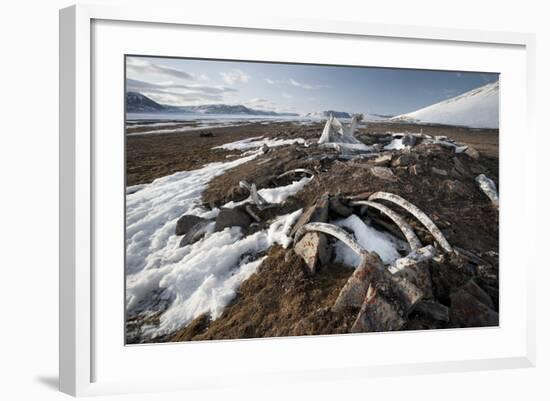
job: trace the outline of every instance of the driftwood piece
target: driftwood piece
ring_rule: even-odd
[[[439,229],[433,222],[421,209],[397,195],[391,193],[381,192],[376,192],[369,197],[369,200],[373,200],[382,199],[393,203],[405,209],[419,220],[429,231],[441,247],[447,252],[452,252],[453,249]]]
[[[355,201],[350,203],[351,206],[359,206],[364,205],[376,209],[389,218],[397,225],[405,237],[410,246],[411,250],[419,249],[422,245],[420,241],[409,224],[404,220],[401,216],[391,209],[377,202],[369,201]]]

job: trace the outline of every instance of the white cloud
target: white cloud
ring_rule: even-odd
[[[184,71],[154,63],[147,60],[139,59],[141,58],[128,57],[126,60],[127,75],[140,74],[154,75],[165,78],[171,78],[181,80],[189,80],[193,81],[197,79],[195,75]]]
[[[271,85],[273,85],[277,83],[279,83],[279,81],[273,80],[269,78],[264,78],[265,82],[266,82]]]
[[[327,88],[330,86],[322,85],[315,85],[303,83],[297,81],[293,79],[290,79],[289,81],[291,85],[304,89],[309,90],[325,88]]]
[[[171,81],[160,83],[151,83],[128,78],[126,81],[126,90],[138,92],[162,104],[177,106],[193,105],[216,102],[224,102],[226,95],[230,95],[238,91],[238,89],[221,86],[212,86],[196,84],[187,84],[175,83]]]
[[[238,69],[234,69],[228,72],[222,72],[220,73],[225,83],[229,84],[227,85],[232,85],[236,83],[247,83],[250,79],[251,77],[242,71]]]

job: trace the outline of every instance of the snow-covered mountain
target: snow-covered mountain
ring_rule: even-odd
[[[167,105],[158,103],[146,96],[138,92],[130,92],[126,92],[126,105],[128,113],[182,113],[232,115],[278,116],[298,116],[294,113],[280,113],[272,111],[254,109],[241,105],[213,104],[180,107]]]
[[[166,108],[164,106],[141,94],[137,92],[126,92],[126,100],[127,110],[130,112],[139,112],[143,113],[156,112],[162,111]]]
[[[447,100],[432,105],[413,112],[397,116],[391,119],[394,121],[403,121],[419,123],[427,123],[464,126],[475,128],[499,128],[499,82],[496,81]]]

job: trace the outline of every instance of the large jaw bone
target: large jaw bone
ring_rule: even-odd
[[[376,209],[385,215],[393,221],[399,228],[407,240],[412,251],[416,250],[422,247],[422,245],[420,241],[409,224],[399,215],[394,211],[386,206],[376,202],[368,201],[357,201],[349,203],[352,206],[366,206],[371,207]]]
[[[439,229],[425,213],[416,206],[397,195],[384,192],[376,192],[369,197],[370,200],[382,199],[393,203],[405,209],[415,217],[426,227],[437,242],[445,251],[451,253],[453,249]]]

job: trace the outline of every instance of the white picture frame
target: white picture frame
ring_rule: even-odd
[[[95,141],[93,127],[96,114],[92,81],[96,67],[94,57],[102,41],[93,42],[94,25],[99,22],[135,24],[130,28],[137,32],[150,24],[169,29],[191,27],[220,32],[229,29],[245,36],[260,32],[271,35],[281,34],[344,40],[378,39],[437,44],[442,51],[447,46],[507,48],[520,74],[508,73],[509,91],[503,90],[500,99],[508,101],[513,89],[520,88],[517,98],[504,103],[503,112],[514,105],[523,109],[514,120],[505,121],[502,132],[506,132],[507,126],[524,129],[528,144],[535,142],[533,127],[534,97],[534,35],[519,33],[493,32],[370,24],[366,23],[249,16],[230,21],[210,16],[186,15],[180,11],[150,7],[114,8],[107,6],[79,5],[60,10],[60,365],[60,390],[74,396],[145,391],[163,391],[175,389],[198,389],[242,383],[231,381],[222,369],[214,374],[201,364],[190,370],[185,380],[171,377],[132,381],[126,377],[109,376],[103,379],[98,367],[118,361],[107,359],[104,337],[99,337],[95,328],[103,317],[94,305],[94,293],[101,282],[94,273],[95,250],[94,239],[98,229],[94,193],[97,189],[94,177],[98,168],[98,154],[110,155],[104,143]],[[199,352],[203,354],[226,352],[228,357],[238,352],[246,362],[248,354],[263,353],[265,366],[255,366],[254,371],[248,372],[246,366],[240,367],[257,383],[278,385],[298,380],[324,380],[345,377],[357,378],[379,376],[535,366],[534,278],[532,274],[535,264],[534,256],[527,256],[522,266],[522,274],[512,293],[507,286],[501,294],[503,307],[512,306],[512,298],[521,299],[514,319],[503,318],[503,323],[498,329],[448,331],[444,334],[418,332],[401,335],[357,336],[346,337],[346,344],[336,335],[319,340],[311,339],[255,340],[224,342],[208,342],[186,349],[190,359]],[[419,360],[413,354],[398,363],[381,357],[372,362],[330,360],[331,348],[360,346],[363,341],[378,341],[383,337],[399,343],[408,336],[420,342],[429,337],[429,342],[468,341],[495,341],[495,348],[485,353],[476,351],[461,358]],[[505,157],[514,148],[503,135],[501,152],[502,188],[501,226],[533,229],[536,213],[534,202],[523,194],[507,195],[506,183],[521,182],[526,191],[535,187],[534,177],[528,173],[536,168],[535,151],[531,149],[515,149],[522,164],[513,171]],[[174,345],[151,345],[138,350],[132,349],[127,357],[135,363],[141,358],[169,358],[167,348]],[[284,360],[277,360],[276,352],[301,352],[311,357],[311,363],[296,363],[295,369],[284,369]],[[320,344],[328,351],[328,361],[315,361],[314,351]],[[513,242],[501,229],[501,249]],[[501,258],[514,258],[514,249],[501,252]],[[417,61],[415,66],[430,66],[427,61]],[[521,223],[512,213],[521,214]],[[123,339],[119,337],[120,347],[124,348]],[[268,369],[267,364],[272,364],[276,369]],[[506,285],[506,269],[502,280]],[[127,25],[115,29],[130,29]],[[523,239],[525,246],[533,246]],[[507,350],[500,343],[510,345]],[[513,335],[505,336],[508,329]],[[158,35],[167,34],[160,29]]]

